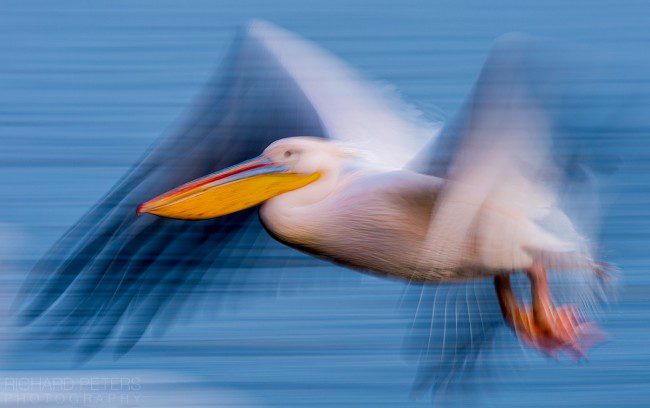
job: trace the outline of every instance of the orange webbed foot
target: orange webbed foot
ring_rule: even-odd
[[[527,307],[518,307],[513,316],[514,318],[511,324],[518,336],[528,345],[538,349],[551,357],[558,358],[561,353],[566,353],[571,359],[578,360],[587,357],[587,351],[593,346],[603,340],[606,336],[595,323],[587,321],[581,317],[577,309],[571,306],[561,306],[550,310],[543,319],[536,318],[532,310]]]
[[[580,313],[576,307],[567,305],[555,307],[549,293],[546,272],[542,266],[536,262],[526,273],[531,281],[532,307],[521,305],[517,300],[511,287],[508,274],[495,277],[495,284],[502,312],[506,320],[522,340],[525,343],[540,350],[550,356],[558,358],[561,353],[565,353],[574,360],[587,357],[587,350],[607,337],[595,323],[587,321]]]

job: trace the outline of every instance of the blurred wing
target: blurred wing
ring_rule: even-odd
[[[532,248],[544,248],[535,256],[543,256],[550,266],[573,267],[563,255],[567,253],[582,253],[590,261],[596,238],[600,203],[598,195],[600,174],[616,169],[618,159],[607,154],[607,144],[616,138],[613,125],[621,119],[633,92],[607,95],[608,84],[623,78],[612,63],[601,55],[549,42],[538,41],[519,35],[507,35],[495,42],[471,94],[455,117],[429,145],[423,149],[408,166],[414,170],[449,180],[439,197],[428,235],[446,239],[435,243],[436,251],[462,257],[457,248],[471,248],[477,224],[482,222],[480,211],[482,204],[498,205],[503,212],[523,214],[536,230],[539,241],[530,243]],[[467,356],[475,356],[503,323],[501,315],[494,306],[494,290],[490,280],[481,283],[423,288],[420,298],[432,305],[430,330],[419,334],[420,343],[425,351],[421,356],[420,379],[438,385],[450,373],[457,373],[468,364]],[[602,294],[601,281],[588,269],[555,274],[551,278],[552,291],[559,301],[583,304],[583,308],[593,312]],[[490,225],[491,238],[507,246],[508,226]],[[481,325],[463,316],[485,308],[494,309],[497,313],[482,313]],[[453,329],[449,330],[445,304],[448,310],[461,311]],[[487,260],[496,251],[486,251]],[[466,295],[477,292],[478,298]]]
[[[256,156],[275,139],[298,135],[327,137],[362,146],[373,138],[382,139],[375,154],[399,167],[425,143],[427,139],[403,138],[404,131],[418,137],[413,112],[396,98],[363,83],[357,75],[334,57],[290,33],[266,23],[254,22],[235,43],[219,77],[211,84],[198,105],[181,126],[166,136],[87,214],[56,243],[37,265],[23,291],[25,321],[30,322],[44,315],[44,325],[60,336],[82,338],[87,341],[82,351],[88,356],[100,349],[121,328],[119,352],[126,352],[143,334],[153,319],[164,309],[177,310],[179,302],[191,296],[210,279],[226,286],[235,271],[247,268],[305,266],[319,262],[275,243],[264,231],[252,209],[213,220],[190,222],[136,215],[134,210],[138,204],[185,182]],[[389,142],[400,148],[391,151]]]
[[[505,327],[491,280],[476,280],[464,283],[444,284],[425,284],[409,285],[403,299],[404,304],[412,319],[412,323],[407,337],[405,350],[408,356],[418,361],[418,369],[413,388],[413,393],[420,394],[430,390],[436,393],[447,391],[450,384],[460,387],[474,373],[481,353],[491,350],[498,328]]]
[[[498,225],[482,217],[483,207],[498,208],[502,214],[520,216],[522,228],[532,232],[522,235],[534,237],[524,245],[552,267],[577,267],[578,257],[572,258],[568,253],[583,253],[588,260],[590,242],[584,237],[592,235],[597,226],[598,202],[596,173],[611,166],[613,161],[604,154],[599,139],[608,123],[601,106],[593,107],[594,93],[607,82],[607,77],[593,77],[599,66],[585,61],[553,44],[535,41],[519,35],[509,35],[497,41],[489,55],[473,91],[454,121],[444,129],[439,139],[420,153],[413,165],[420,171],[446,178],[449,182],[441,194],[431,223],[429,237],[446,237],[435,245],[443,253],[451,253],[453,248],[475,249],[487,265],[503,263],[504,258],[510,257],[513,265],[520,264],[514,243],[508,245],[507,239],[519,240],[507,222]],[[599,132],[587,135],[579,133],[584,110],[592,109],[591,130],[600,126]],[[617,112],[618,106],[610,104],[608,120]],[[576,111],[581,108],[581,115],[569,116],[562,110]],[[586,93],[585,78],[589,78],[592,95]],[[480,245],[475,248],[471,242],[480,233]],[[455,250],[457,259],[466,255]]]

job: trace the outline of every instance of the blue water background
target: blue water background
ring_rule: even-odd
[[[467,94],[494,39],[505,32],[519,31],[607,48],[641,62],[627,65],[632,79],[643,78],[650,55],[650,4],[645,1],[303,1],[80,1],[0,1],[0,283],[0,315],[8,322],[10,303],[29,266],[116,181],[139,156],[187,108],[217,67],[237,29],[252,17],[266,19],[312,39],[374,79],[394,84],[406,98],[453,113]],[[163,337],[145,339],[132,353],[115,362],[109,354],[83,365],[68,364],[67,352],[29,353],[29,346],[19,353],[7,345],[12,328],[4,329],[0,372],[4,386],[0,406],[17,406],[5,395],[12,390],[6,378],[114,377],[137,378],[143,387],[122,392],[140,398],[128,402],[146,407],[335,405],[360,406],[431,406],[429,398],[409,399],[416,366],[402,357],[402,345],[407,323],[395,310],[404,286],[395,282],[338,271],[335,283],[326,278],[310,291],[271,298],[255,298],[227,307],[220,314],[204,313],[173,326]],[[594,350],[588,363],[557,362],[520,350],[512,355],[526,360],[521,366],[475,380],[479,384],[451,402],[473,406],[602,406],[650,406],[650,182],[650,129],[640,117],[634,140],[623,143],[624,161],[608,192],[603,238],[607,258],[621,268],[619,296],[603,316],[602,325],[612,336],[609,342]],[[121,403],[94,401],[90,406],[117,406]]]

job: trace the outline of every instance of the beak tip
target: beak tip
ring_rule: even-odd
[[[139,216],[146,212],[144,208],[144,204],[140,204],[136,209],[136,215]]]

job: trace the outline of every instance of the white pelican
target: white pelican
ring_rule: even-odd
[[[235,45],[222,77],[210,87],[197,113],[153,148],[102,201],[60,240],[34,270],[49,275],[23,313],[29,322],[46,313],[59,319],[57,325],[69,334],[88,330],[88,354],[98,350],[123,322],[121,352],[129,349],[170,299],[190,293],[206,272],[236,267],[250,261],[231,247],[240,235],[252,230],[267,241],[252,208],[259,204],[263,225],[276,239],[309,253],[352,268],[411,281],[442,283],[493,277],[504,318],[525,342],[553,355],[561,351],[582,356],[597,333],[591,324],[582,321],[574,307],[554,305],[547,289],[546,271],[553,268],[590,288],[598,267],[588,244],[565,211],[566,193],[591,182],[595,165],[578,149],[568,148],[553,123],[557,116],[546,104],[554,95],[544,93],[547,79],[566,71],[535,69],[536,43],[520,35],[505,36],[496,42],[471,95],[457,117],[439,132],[439,123],[429,121],[400,98],[369,83],[330,54],[288,32],[267,23],[254,22]],[[532,308],[519,303],[509,285],[509,273],[523,270],[532,281]],[[283,262],[300,266],[311,262],[288,248]],[[265,256],[266,243],[253,248],[257,262],[273,262],[276,257]],[[135,315],[130,324],[122,319],[131,309]],[[138,214],[147,213],[190,221],[135,214],[136,205]]]

